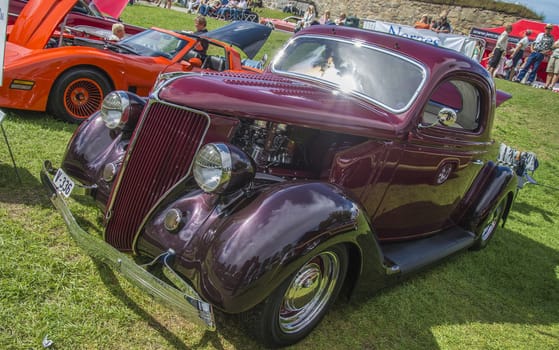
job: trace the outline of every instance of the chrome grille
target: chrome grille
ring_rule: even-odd
[[[202,113],[159,102],[150,105],[134,134],[125,159],[125,163],[119,175],[118,181],[109,199],[109,218],[105,233],[105,240],[114,247],[122,251],[130,251],[136,234],[145,217],[162,196],[182,178],[189,174],[192,161],[203,140],[209,125],[209,117]]]

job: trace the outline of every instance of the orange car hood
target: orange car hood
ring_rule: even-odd
[[[74,6],[77,0],[57,0],[53,1],[35,0],[29,0],[18,17],[9,35],[8,41],[21,46],[31,49],[39,49],[44,48],[55,29],[62,20]]]

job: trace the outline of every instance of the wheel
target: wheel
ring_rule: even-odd
[[[100,108],[104,97],[111,91],[111,85],[107,79],[100,73],[95,70],[88,68],[81,69],[77,68],[63,73],[57,80],[52,89],[49,97],[48,106],[48,111],[58,117],[72,123],[80,123]]]
[[[473,250],[479,250],[485,248],[494,234],[503,216],[505,208],[506,202],[506,198],[504,198],[493,208],[491,212],[484,221],[480,228],[478,232],[477,232],[479,236],[472,247]]]
[[[261,303],[247,313],[249,324],[255,337],[267,346],[272,347],[286,346],[295,343],[305,337],[320,321],[329,307],[338,295],[345,279],[348,265],[348,259],[347,250],[342,246],[333,246],[315,255],[296,271],[291,277],[286,279],[278,288]]]

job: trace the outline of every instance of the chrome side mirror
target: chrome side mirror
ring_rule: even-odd
[[[441,108],[437,114],[437,120],[432,122],[429,124],[422,124],[424,123],[419,124],[419,128],[422,129],[426,128],[430,128],[437,125],[443,125],[449,127],[456,123],[457,117],[456,111],[450,108],[444,107],[446,108]],[[434,115],[428,119],[434,120]]]
[[[448,108],[443,108],[439,111],[438,116],[438,122],[443,125],[446,126],[451,126],[455,124],[457,119],[457,115],[455,110]]]

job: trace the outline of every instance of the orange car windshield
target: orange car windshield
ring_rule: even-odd
[[[115,47],[120,47],[132,53],[143,56],[149,56],[154,57],[159,56],[171,59],[188,44],[188,41],[176,36],[154,30],[147,30],[127,38],[115,43]]]

